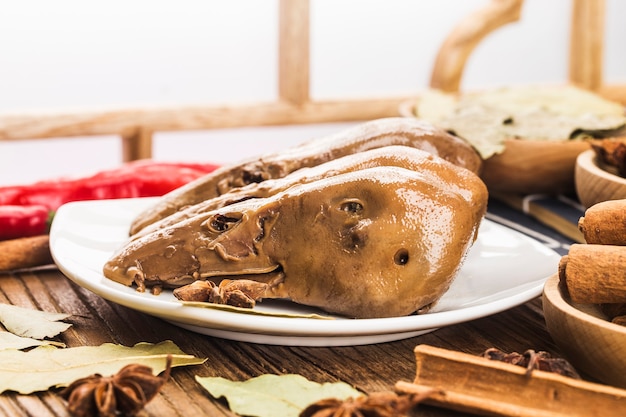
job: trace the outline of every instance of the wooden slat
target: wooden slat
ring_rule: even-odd
[[[342,101],[309,102],[298,106],[283,102],[240,105],[123,109],[62,113],[8,115],[0,117],[0,140],[15,140],[37,138],[122,134],[137,131],[138,125],[150,132],[224,128],[352,121],[357,121],[398,115],[399,104],[415,97],[404,97]]]
[[[309,0],[280,0],[279,5],[279,91],[280,100],[285,100],[295,105],[303,104],[309,101],[309,75],[310,69],[309,46],[309,12],[310,8]]]
[[[504,25],[519,20],[523,0],[492,0],[488,4],[463,18],[454,28],[445,40],[437,55],[431,76],[430,87],[448,92],[455,92],[459,89],[466,62],[472,52],[482,39],[495,30]]]
[[[142,128],[138,128],[121,134],[122,144],[122,159],[126,162],[141,159],[147,159],[152,157],[152,132],[144,127]]]
[[[591,90],[597,90],[602,86],[603,78],[603,54],[604,34],[605,0],[573,0],[573,10],[571,23],[570,36],[569,77],[572,83]]]

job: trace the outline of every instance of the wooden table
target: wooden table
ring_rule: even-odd
[[[145,416],[233,415],[222,402],[214,400],[195,380],[195,376],[220,376],[234,380],[242,380],[268,373],[282,374],[296,373],[318,382],[344,381],[366,392],[391,389],[398,380],[412,381],[415,374],[414,347],[419,344],[427,344],[478,355],[488,348],[495,347],[504,351],[524,352],[528,349],[542,350],[561,355],[546,329],[540,298],[492,316],[440,329],[424,335],[400,341],[373,345],[340,347],[295,347],[255,344],[225,340],[202,335],[177,327],[161,320],[105,300],[87,290],[76,285],[54,268],[45,269],[0,274],[0,302],[50,311],[56,311],[73,314],[70,320],[74,325],[58,338],[69,346],[96,345],[109,342],[130,346],[140,342],[156,343],[171,339],[186,353],[208,359],[203,365],[179,367],[172,370],[172,376],[159,395],[145,408]],[[19,395],[11,392],[0,395],[0,416],[68,416],[65,403],[51,391],[30,395]],[[424,416],[453,416],[462,414],[421,405]]]

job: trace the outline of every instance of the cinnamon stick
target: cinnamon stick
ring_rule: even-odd
[[[598,203],[588,208],[585,212],[584,217],[581,217],[578,223],[578,228],[582,233],[586,243],[593,244],[616,245],[626,245],[626,199],[611,200]]]
[[[562,257],[558,270],[560,280],[564,282],[572,301],[579,303],[626,303],[626,246],[581,244],[572,244],[567,256]]]
[[[41,235],[39,236],[29,237],[0,241],[0,271],[9,271],[46,265],[54,263],[50,252],[48,235]]]
[[[525,368],[518,366],[463,353],[419,344],[415,349],[415,355],[417,367],[414,383],[399,381],[394,388],[399,392],[420,394],[431,391],[424,403],[455,410],[483,415],[545,417],[572,417],[593,415],[607,417],[626,415],[626,390],[567,377],[548,372],[536,370],[528,374]]]

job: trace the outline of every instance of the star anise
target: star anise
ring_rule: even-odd
[[[120,414],[132,416],[141,411],[150,400],[154,397],[169,378],[171,367],[172,357],[168,354],[165,370],[161,376],[153,375],[151,367],[138,364],[132,364],[124,367],[113,376],[107,377],[97,374],[76,380],[59,393],[68,402],[68,410],[74,417],[112,417]]]
[[[543,351],[536,352],[533,350],[528,350],[523,354],[515,352],[510,353],[506,353],[494,348],[489,348],[481,355],[486,358],[525,367],[528,375],[534,370],[538,370],[555,373],[572,378],[580,379],[579,375],[570,363],[564,359],[553,357],[547,352]]]
[[[410,410],[426,398],[430,393],[425,395],[407,394],[399,394],[392,392],[376,392],[368,395],[342,400],[331,398],[321,400],[308,406],[300,413],[299,417],[398,417],[407,416]]]

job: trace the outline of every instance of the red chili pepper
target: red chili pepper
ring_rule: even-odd
[[[51,213],[47,206],[41,205],[17,206],[19,205],[6,205],[0,207],[0,240],[4,240],[48,234],[51,218]]]
[[[0,187],[0,240],[44,234],[48,232],[51,215],[63,204],[74,201],[144,197],[160,196],[215,170],[219,166],[211,164],[158,162],[147,160],[141,160],[128,163],[117,169],[103,171],[87,177],[41,181],[28,185]]]
[[[175,163],[141,160],[125,164],[119,169],[103,171],[88,177],[73,179],[62,179],[46,181],[41,181],[28,185],[0,187],[0,205],[44,205],[54,211],[63,204],[73,201],[161,196],[191,181],[215,170],[219,166],[212,164]]]

